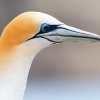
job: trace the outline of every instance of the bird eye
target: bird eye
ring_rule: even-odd
[[[41,30],[43,33],[51,31],[50,30],[50,25],[48,24],[42,24],[41,29]]]

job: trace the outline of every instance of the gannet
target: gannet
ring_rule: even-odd
[[[93,33],[88,32],[66,25],[55,18],[47,14],[39,12],[26,12],[19,15],[10,22],[4,29],[0,38],[0,100],[23,100],[23,96],[25,91],[27,79],[29,71],[32,61],[38,52],[44,48],[54,44],[59,43],[70,41],[88,41],[99,42],[100,40],[100,36]]]

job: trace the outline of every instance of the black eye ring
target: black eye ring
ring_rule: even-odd
[[[50,30],[50,25],[45,23],[43,24],[42,24],[41,28],[41,32],[44,33],[51,31]]]

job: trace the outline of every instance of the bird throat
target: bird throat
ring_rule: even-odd
[[[0,50],[0,100],[23,100],[23,96],[26,88],[27,79],[29,71],[32,61],[36,54],[36,52],[32,52],[35,50],[33,50],[34,48],[30,48],[30,47],[31,45],[28,44],[26,45],[23,44],[19,46],[9,50],[2,51],[3,49]],[[29,51],[29,47],[30,49]]]

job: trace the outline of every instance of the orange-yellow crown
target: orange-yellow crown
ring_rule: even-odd
[[[21,14],[18,16],[7,25],[4,30],[1,36],[1,42],[3,42],[3,44],[7,44],[7,46],[17,45],[22,43],[26,41],[37,33],[38,33],[40,26],[41,23],[40,22],[38,18],[39,18],[38,14],[34,12],[27,12],[22,14]]]

